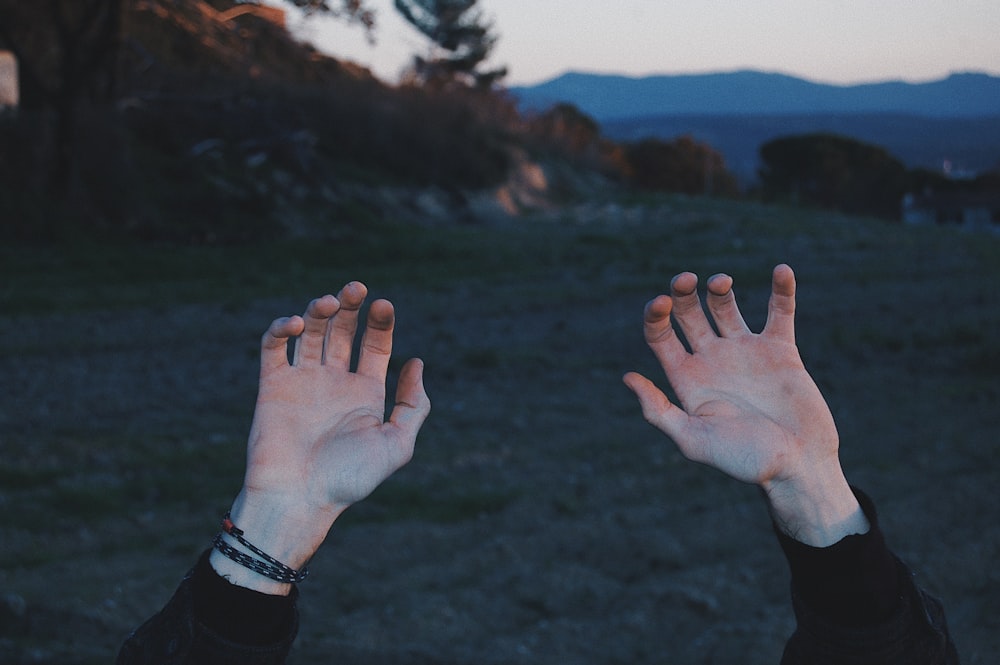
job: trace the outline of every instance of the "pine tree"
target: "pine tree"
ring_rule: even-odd
[[[394,0],[395,7],[407,21],[432,42],[431,54],[427,57],[415,56],[413,71],[415,81],[428,86],[447,86],[457,82],[465,85],[488,89],[495,82],[507,74],[505,67],[479,72],[478,67],[486,60],[499,38],[493,31],[493,25],[475,6],[478,0]]]

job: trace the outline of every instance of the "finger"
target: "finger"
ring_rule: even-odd
[[[350,369],[350,365],[358,319],[359,311],[367,295],[367,288],[361,282],[353,281],[343,287],[336,297],[341,305],[330,321],[328,326],[324,356],[324,364],[338,366],[346,370]]]
[[[666,395],[647,378],[635,372],[629,372],[623,376],[624,383],[638,398],[645,420],[664,433],[675,441],[681,440],[688,421],[688,415],[682,409],[670,402]]]
[[[697,351],[699,347],[703,346],[705,341],[715,336],[703,309],[697,291],[698,278],[694,273],[684,272],[674,277],[671,283],[671,295],[673,302],[673,315],[692,349]]]
[[[304,326],[304,320],[298,316],[280,318],[273,321],[262,337],[261,346],[261,375],[283,366],[288,366],[288,354],[287,345],[290,338],[301,334]]]
[[[380,299],[372,303],[368,313],[366,327],[362,340],[357,369],[357,373],[384,381],[386,376],[392,349],[394,322],[394,310],[392,305],[388,300]]]
[[[769,301],[767,321],[764,328],[763,334],[773,335],[794,343],[795,338],[794,327],[795,301],[796,284],[793,270],[786,264],[780,264],[774,268],[772,279],[772,293]]]
[[[739,310],[732,290],[733,280],[731,276],[723,274],[717,274],[708,279],[707,286],[707,305],[721,337],[732,337],[751,333]]]
[[[414,443],[420,428],[430,412],[431,405],[423,384],[423,362],[418,359],[411,359],[402,367],[397,387],[396,402],[388,421],[389,425],[397,429],[401,457],[400,466],[411,459]]]
[[[665,371],[672,369],[685,359],[689,354],[676,334],[671,323],[671,314],[674,302],[671,297],[663,295],[656,297],[647,304],[644,310],[644,338]]]
[[[304,362],[318,364],[322,362],[324,344],[330,319],[339,309],[340,303],[331,295],[326,295],[310,302],[303,317],[304,321],[304,329],[296,344],[293,364],[298,365]]]

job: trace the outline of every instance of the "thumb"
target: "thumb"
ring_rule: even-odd
[[[660,389],[656,387],[654,383],[645,377],[635,372],[628,372],[623,378],[624,383],[638,398],[645,420],[660,430],[676,442],[680,441],[683,433],[688,423],[688,414],[672,403]]]
[[[423,362],[419,359],[410,359],[402,368],[397,386],[396,401],[389,418],[389,422],[396,427],[408,442],[414,442],[421,426],[429,414],[431,405],[423,384]]]

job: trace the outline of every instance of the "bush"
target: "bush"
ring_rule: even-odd
[[[881,148],[832,134],[819,133],[779,138],[765,144],[760,149],[762,168],[760,173],[763,196],[768,201],[783,200],[842,211],[852,214],[868,214],[896,220],[900,214],[900,202],[907,188],[907,173],[904,165]]]
[[[735,196],[738,190],[735,178],[727,171],[722,155],[706,144],[696,141],[688,135],[669,141],[653,138],[625,145],[625,157],[628,167],[628,178],[640,188],[655,191],[677,192],[692,195]]]

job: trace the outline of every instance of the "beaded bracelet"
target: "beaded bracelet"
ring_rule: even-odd
[[[244,532],[234,525],[227,511],[222,521],[222,530],[263,560],[258,559],[238,550],[224,541],[222,532],[218,533],[213,540],[213,546],[229,559],[272,580],[284,583],[301,583],[308,575],[308,569],[304,567],[297,571],[267,554],[252,544],[244,538]]]

